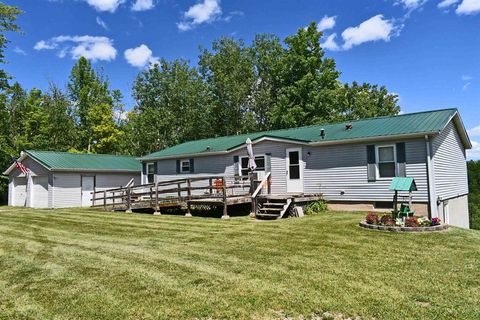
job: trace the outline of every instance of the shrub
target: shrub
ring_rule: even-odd
[[[432,218],[431,221],[431,225],[433,226],[440,225],[441,221],[441,219],[439,218]]]
[[[368,213],[366,217],[366,223],[369,224],[378,224],[379,222],[379,218],[378,214],[371,212],[373,213]]]
[[[419,225],[417,217],[409,217],[405,218],[405,227],[418,227]]]
[[[389,226],[393,226],[395,225],[395,221],[390,214],[386,214],[381,217],[380,222],[382,225]]]
[[[421,217],[417,219],[419,225],[423,227],[427,227],[432,225],[432,223],[428,218],[424,217]]]
[[[327,201],[323,199],[321,199],[311,203],[306,207],[305,212],[306,215],[310,215],[322,212],[327,211],[328,208]]]

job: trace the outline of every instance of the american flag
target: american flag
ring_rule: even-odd
[[[29,169],[15,159],[14,160],[16,167],[22,171],[22,173],[27,174],[29,171]]]

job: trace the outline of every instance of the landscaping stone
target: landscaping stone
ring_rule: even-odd
[[[449,226],[445,224],[437,225],[438,226],[418,227],[408,227],[386,226],[369,224],[364,221],[363,221],[359,223],[359,226],[368,229],[384,231],[395,232],[431,232],[442,231],[448,229]]]

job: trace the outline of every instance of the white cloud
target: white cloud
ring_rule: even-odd
[[[480,0],[463,0],[457,8],[456,13],[460,15],[464,14],[466,15],[475,14],[480,12]]]
[[[56,54],[61,58],[65,57],[69,53],[73,59],[77,59],[82,56],[95,62],[96,60],[110,61],[115,59],[117,52],[113,45],[113,41],[106,37],[91,36],[87,35],[81,36],[67,36],[63,35],[52,38],[47,41],[42,40],[37,43],[34,48],[37,50],[50,50],[58,48],[59,45],[62,45],[62,49]]]
[[[472,160],[476,160],[480,159],[480,143],[479,143],[475,141],[471,141],[472,145],[472,149],[468,150],[466,150],[467,155],[467,159]]]
[[[56,43],[52,43],[50,44],[43,40],[41,40],[36,43],[34,47],[35,50],[49,50],[54,49],[58,46],[57,45]]]
[[[420,7],[424,4],[425,4],[427,0],[397,0],[396,3],[397,4],[403,5],[406,9],[410,9],[411,10],[416,9]]]
[[[480,138],[480,125],[478,126],[477,126],[473,128],[468,130],[468,132],[469,136],[473,137],[474,136],[479,136]]]
[[[340,48],[336,42],[335,39],[337,35],[336,33],[329,35],[326,40],[326,41],[321,44],[322,48],[329,50],[334,51],[340,50]]]
[[[462,91],[466,91],[469,87],[471,84],[471,82],[468,82],[464,84],[462,88]]]
[[[357,27],[350,27],[346,29],[342,32],[342,37],[344,41],[343,49],[348,50],[354,46],[359,45],[366,42],[383,40],[384,41],[389,41],[392,36],[399,32],[400,27],[395,25],[393,20],[388,20],[383,18],[383,15],[379,14],[363,22]]]
[[[13,50],[15,53],[26,56],[27,55],[26,51],[25,51],[19,47],[17,45]]]
[[[324,31],[330,29],[331,29],[335,26],[336,22],[336,16],[327,16],[325,15],[318,24],[317,26],[317,30],[320,31]]]
[[[148,10],[153,9],[155,5],[153,1],[154,0],[136,0],[133,4],[131,8],[132,11],[144,11]]]
[[[462,80],[465,81],[469,81],[473,79],[473,77],[469,75],[462,75]]]
[[[152,51],[145,44],[141,44],[139,47],[127,49],[124,53],[125,58],[130,65],[141,68],[146,66],[148,64],[153,64],[158,62],[159,58],[153,56]]]
[[[124,0],[86,0],[89,5],[93,7],[98,11],[102,11],[115,12],[116,10],[119,6],[120,5],[126,1]]]
[[[444,9],[453,5],[457,3],[460,0],[444,0],[439,3],[438,3],[437,7],[441,9]]]
[[[183,13],[183,21],[176,24],[180,31],[186,31],[191,29],[203,23],[210,23],[216,20],[222,13],[220,5],[220,0],[203,0],[203,2],[198,3],[190,7],[187,11]]]
[[[106,30],[108,30],[108,26],[105,21],[104,21],[99,17],[97,15],[96,19],[96,23]]]

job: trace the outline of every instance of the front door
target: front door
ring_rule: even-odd
[[[287,190],[288,193],[303,193],[303,172],[302,149],[300,148],[287,148],[286,151],[286,160]]]
[[[81,187],[82,207],[92,206],[92,202],[91,200],[92,198],[92,193],[94,190],[94,177],[92,176],[82,176],[82,184],[81,182],[82,189]]]

